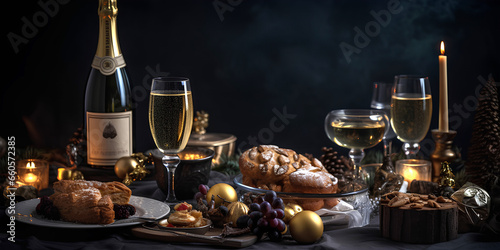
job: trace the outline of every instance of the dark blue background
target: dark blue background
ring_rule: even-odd
[[[391,15],[386,25],[373,26],[375,20],[371,12],[387,11],[389,1],[263,1],[229,1],[225,0],[203,1],[118,0],[118,34],[137,103],[136,116],[136,150],[141,152],[154,147],[147,120],[148,92],[152,77],[158,75],[185,76],[191,78],[195,110],[204,110],[210,114],[209,132],[222,132],[236,135],[241,149],[246,149],[252,136],[260,144],[273,144],[320,156],[322,146],[332,146],[345,153],[325,136],[323,125],[324,117],[330,110],[344,108],[369,108],[373,81],[392,81],[396,74],[422,74],[429,77],[432,87],[434,109],[431,129],[437,128],[439,42],[445,40],[448,62],[450,127],[458,131],[455,143],[465,153],[469,142],[476,100],[475,91],[481,84],[477,77],[487,78],[490,73],[500,78],[499,23],[500,4],[496,1],[400,0],[400,13]],[[97,1],[62,1],[49,14],[35,1],[7,1],[3,9],[9,13],[3,23],[4,77],[1,84],[1,110],[0,136],[5,137],[15,135],[18,147],[32,145],[37,147],[64,148],[72,134],[83,122],[83,96],[87,77],[96,48],[98,32]],[[368,27],[373,33],[358,52],[351,54],[349,64],[340,47],[342,42],[355,46],[356,27],[363,31]],[[13,46],[8,37],[13,34],[22,35],[24,18],[32,22],[37,17],[39,26],[25,42]],[[284,125],[273,109],[290,114]],[[432,141],[427,140],[425,147],[432,147]]]

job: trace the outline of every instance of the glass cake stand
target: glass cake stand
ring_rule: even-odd
[[[339,203],[335,206],[331,208],[322,208],[315,211],[322,219],[326,230],[355,227],[361,227],[369,224],[372,207],[369,197],[369,192],[367,187],[362,189],[350,192],[325,194],[315,193],[298,193],[276,192],[277,196],[283,199],[284,204],[301,204],[308,202],[313,202],[322,199],[338,199]],[[254,197],[265,194],[268,190],[266,190],[249,186],[242,183],[242,175],[238,174],[233,180],[239,197],[241,202],[248,203],[250,197]]]

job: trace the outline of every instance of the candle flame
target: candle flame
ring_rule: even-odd
[[[200,154],[184,154],[184,155],[180,157],[183,160],[195,160],[199,159],[204,158],[204,156]]]
[[[31,173],[27,173],[24,178],[24,181],[27,183],[32,183],[37,181],[37,176],[35,174]]]
[[[419,175],[417,171],[414,169],[410,167],[408,167],[404,170],[403,175],[404,179],[410,183],[412,180],[417,179],[417,180],[419,179]]]
[[[444,41],[441,41],[440,50],[442,55],[444,55],[445,49],[444,45]]]
[[[35,168],[35,166],[34,162],[28,162],[26,166],[26,168]]]

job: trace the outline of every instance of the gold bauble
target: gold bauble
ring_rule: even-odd
[[[287,203],[284,210],[285,214],[283,221],[288,224],[293,217],[297,214],[303,211],[302,207],[300,205],[292,203]]]
[[[223,199],[228,202],[234,202],[238,200],[237,194],[235,190],[231,185],[224,183],[220,183],[213,185],[208,191],[206,196],[207,202],[209,205],[212,199],[212,195],[213,197],[214,195],[215,207],[218,207],[224,203]]]
[[[224,222],[227,223],[232,222],[232,227],[236,227],[238,218],[243,215],[247,215],[249,211],[249,207],[245,204],[241,202],[232,202],[227,206],[228,210],[228,213],[224,219]]]
[[[84,178],[83,174],[80,171],[72,169],[62,169],[58,170],[58,175],[57,179],[60,180],[83,180]]]
[[[127,175],[129,173],[130,173],[140,165],[139,160],[138,162],[136,158],[129,156],[119,158],[115,164],[115,165],[114,169],[116,174],[120,179],[124,179]]]
[[[305,210],[297,214],[290,220],[289,227],[290,233],[294,240],[300,243],[305,244],[312,244],[318,240],[322,237],[324,228],[322,220],[319,215],[312,211]]]

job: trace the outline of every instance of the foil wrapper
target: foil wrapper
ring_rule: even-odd
[[[484,222],[488,219],[490,209],[491,201],[489,194],[486,191],[475,184],[468,182],[457,191],[452,194],[451,198],[457,202],[459,211],[459,233],[462,233],[477,230],[481,225]]]

